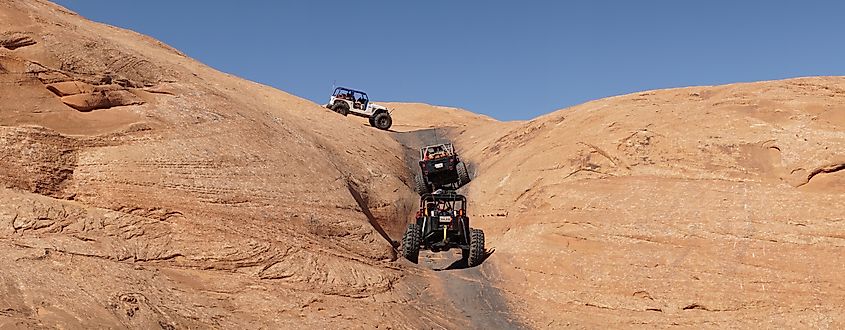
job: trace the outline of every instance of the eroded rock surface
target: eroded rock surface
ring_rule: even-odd
[[[0,47],[5,48],[10,50],[14,50],[20,48],[33,45],[37,43],[33,38],[23,33],[17,32],[4,32],[0,37]]]
[[[536,328],[630,326],[746,327],[765,326],[838,328],[845,324],[843,280],[839,270],[845,267],[842,251],[845,246],[845,212],[842,157],[845,153],[845,77],[816,77],[777,81],[651,91],[597,100],[546,115],[524,123],[493,123],[471,119],[453,127],[451,135],[463,158],[471,163],[478,175],[466,189],[473,204],[474,224],[485,229],[490,246],[496,250],[491,258],[501,273],[497,284],[507,292],[513,308]],[[439,111],[431,106],[424,113]]]
[[[394,240],[401,232],[414,199],[400,145],[386,133],[358,125],[311,102],[212,70],[159,42],[136,33],[90,22],[47,1],[3,1],[0,5],[0,31],[18,31],[38,42],[23,47],[27,40],[4,38],[0,52],[0,152],[0,258],[0,327],[125,328],[316,328],[329,323],[344,327],[384,325],[418,327],[467,324],[465,320],[419,319],[417,307],[407,303],[426,275],[395,262]]]
[[[283,92],[217,72],[146,36],[88,21],[48,1],[0,1],[0,31],[4,31],[0,59],[0,281],[0,328],[325,328],[326,323],[341,328],[477,328],[525,325],[539,328],[633,326],[842,328],[843,320],[843,181],[845,79],[826,77],[645,92],[599,100],[523,122],[504,123],[457,109],[394,103],[397,131],[446,127],[434,136],[453,139],[476,178],[467,187],[473,226],[485,229],[491,255],[480,268],[454,270],[444,255],[429,255],[419,267],[396,259],[394,247],[418,201],[408,185],[414,154],[390,135]]]

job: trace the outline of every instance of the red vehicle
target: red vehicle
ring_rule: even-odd
[[[421,170],[421,174],[415,177],[415,188],[419,194],[430,193],[435,190],[441,188],[456,189],[470,182],[471,180],[466,165],[463,163],[455,152],[452,143],[426,146],[420,149],[420,159],[419,163]]]

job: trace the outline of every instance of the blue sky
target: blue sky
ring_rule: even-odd
[[[320,103],[326,102],[332,83],[365,90],[375,100],[421,102],[465,108],[503,120],[526,119],[593,99],[651,89],[818,75],[845,75],[845,1],[440,1],[283,1],[57,0],[58,3],[90,19],[148,34],[219,70],[263,83]]]

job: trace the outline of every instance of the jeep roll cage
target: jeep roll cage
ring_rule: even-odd
[[[336,87],[332,95],[333,97],[338,98],[342,95],[344,96],[351,95],[351,99],[342,98],[354,103],[352,104],[357,103],[361,104],[360,110],[366,110],[369,102],[368,96],[365,92],[344,87]],[[355,95],[356,94],[360,95],[360,97],[356,98]]]
[[[433,252],[447,251],[454,248],[461,248],[461,256],[470,268],[479,265],[485,257],[484,236],[482,229],[471,228],[469,218],[466,212],[466,198],[453,190],[438,190],[438,192],[422,194],[420,200],[420,209],[417,213],[415,222],[409,224],[403,236],[402,243],[402,254],[404,258],[414,263],[419,263],[419,250],[429,250]],[[448,207],[440,207],[444,202]]]
[[[357,93],[361,94],[365,96],[367,95],[366,92],[361,91],[344,87],[336,87],[332,95],[333,96],[335,96],[339,94],[339,92],[348,92]]]
[[[442,158],[442,157],[454,155],[454,146],[450,143],[446,143],[444,144],[432,145],[420,148],[420,160],[427,160],[431,159],[430,156],[436,153],[443,153],[444,155],[436,158]]]
[[[453,191],[450,191],[445,193],[431,194],[427,193],[422,195],[420,201],[420,208],[426,212],[435,209],[438,202],[445,202],[449,209],[456,211],[462,211],[458,213],[465,216],[466,212],[466,198],[463,196],[458,194]]]

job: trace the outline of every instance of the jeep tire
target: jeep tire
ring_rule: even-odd
[[[349,112],[349,106],[346,102],[342,101],[335,101],[335,102],[332,106],[332,110],[344,116],[347,116]]]
[[[381,112],[374,115],[371,120],[374,125],[373,126],[379,129],[384,130],[389,129],[392,125],[392,119],[389,114],[390,113],[385,112]]]
[[[462,186],[468,184],[471,180],[470,176],[469,175],[468,170],[463,162],[459,162],[456,166],[456,170],[458,175],[458,186]]]
[[[470,247],[467,258],[467,263],[468,267],[474,267],[480,265],[484,258],[486,252],[484,244],[485,239],[483,231],[479,229],[470,229]]]
[[[421,231],[419,226],[416,222],[411,224],[409,224],[403,236],[402,243],[402,256],[406,259],[414,263],[418,263],[419,252],[420,246],[420,241]]]
[[[414,188],[418,194],[422,195],[430,192],[429,190],[429,186],[421,175],[416,175],[414,178],[414,184],[415,184]]]

